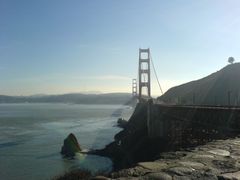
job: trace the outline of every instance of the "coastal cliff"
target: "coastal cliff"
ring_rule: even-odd
[[[114,163],[114,169],[117,170],[123,168],[130,167],[139,162],[144,161],[151,161],[156,159],[160,153],[168,151],[174,151],[183,148],[195,147],[213,140],[231,138],[239,134],[240,125],[239,121],[240,113],[240,108],[215,107],[187,106],[166,106],[155,104],[150,105],[146,102],[137,104],[135,111],[129,120],[125,128],[115,136],[115,141],[106,146],[103,150],[96,151],[97,154],[110,157]]]
[[[195,123],[191,123],[186,126],[186,131],[179,135],[181,140],[170,137],[153,137],[149,136],[148,122],[149,114],[147,103],[139,103],[124,129],[115,136],[115,141],[106,146],[104,149],[92,152],[92,153],[110,157],[114,163],[114,171],[104,177],[92,177],[89,173],[89,179],[104,179],[135,180],[182,179],[211,179],[215,180],[230,179],[240,179],[240,167],[239,163],[240,157],[240,139],[237,135],[239,131],[232,132],[229,128],[233,128],[240,129],[236,123],[233,127],[232,122],[238,122],[239,109],[226,109],[212,108],[211,110],[198,107],[180,107],[175,106],[160,108],[159,112],[154,111],[155,116],[155,120],[166,120],[169,122],[173,121],[172,116],[177,115],[190,122],[198,121],[197,116],[206,119],[210,124],[211,120],[215,123],[215,128],[220,127],[217,129],[219,133],[206,128],[207,126],[195,126]],[[220,122],[218,117],[225,117],[226,123]],[[198,129],[196,134],[189,133],[189,128],[194,131]],[[222,128],[225,125],[229,133],[226,133],[226,129]],[[81,169],[77,174],[83,171]],[[170,131],[170,129],[165,129]]]
[[[147,130],[147,103],[142,103],[137,105],[133,114],[130,118],[125,128],[114,137],[115,141],[106,146],[104,149],[96,151],[97,154],[110,157],[114,163],[114,169],[119,169],[129,167],[136,163],[140,161],[154,160],[156,154],[161,151],[167,150],[167,143],[164,139],[160,138],[149,138]]]

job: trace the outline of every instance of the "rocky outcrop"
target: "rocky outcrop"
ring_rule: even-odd
[[[236,179],[240,179],[240,138],[236,138],[234,139],[220,140],[208,143],[204,145],[191,149],[187,149],[180,151],[171,152],[167,152],[159,154],[159,158],[154,161],[138,163],[135,167],[118,171],[111,174],[112,179],[124,180],[128,179],[129,180],[133,179],[144,180],[155,180],[162,179],[166,180],[195,179],[225,180]]]
[[[71,133],[72,134],[67,135],[69,136],[64,140],[64,145],[63,145],[61,150],[61,154],[67,157],[71,157],[75,156],[76,151],[77,152],[81,152],[81,149],[76,137],[75,136],[75,135]]]
[[[213,140],[236,137],[236,135],[240,134],[239,127],[240,127],[239,120],[240,110],[236,108],[231,109],[229,108],[219,108],[197,107],[181,106],[183,107],[175,106],[164,106],[157,104],[152,105],[149,111],[148,107],[147,103],[139,103],[136,107],[135,111],[122,131],[115,135],[115,141],[106,146],[103,150],[97,151],[97,154],[110,157],[114,163],[114,169],[117,170],[123,168],[130,167],[139,162],[144,161],[153,161],[159,153],[164,152],[177,150],[181,148],[195,147]],[[149,116],[149,112],[151,113],[150,119],[148,122]]]
[[[117,122],[118,127],[125,128],[127,125],[128,121],[122,118],[119,118]]]
[[[113,160],[114,164],[114,169],[119,169],[129,167],[134,164],[140,161],[144,161],[149,160],[154,157],[155,154],[161,151],[160,149],[167,146],[162,146],[163,141],[155,139],[149,139],[147,133],[147,111],[146,104],[138,104],[134,112],[123,131],[119,132],[115,137],[115,141],[106,146],[103,150],[96,150],[96,154],[109,157]],[[153,143],[157,141],[160,143]]]
[[[159,156],[154,161],[142,162],[137,163],[136,165],[130,168],[117,171],[105,176],[98,176],[90,178],[91,174],[87,174],[89,179],[96,180],[196,180],[200,179],[205,180],[240,180],[240,138],[238,137],[233,139],[219,140],[215,141],[193,148],[189,148],[177,151],[159,153]],[[78,173],[72,173],[65,175],[66,179],[80,179]],[[80,171],[81,177],[86,174]]]

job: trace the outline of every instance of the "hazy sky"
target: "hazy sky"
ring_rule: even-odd
[[[53,94],[72,92],[86,92],[90,91],[113,92],[131,92],[131,79],[137,76],[138,58],[138,48],[151,48],[152,55],[160,81],[165,91],[172,86],[200,78],[218,70],[227,64],[227,58],[232,55],[237,61],[240,57],[240,0],[234,0],[150,0],[29,0],[0,0],[0,94],[15,95],[23,95],[44,93]],[[154,80],[153,85],[153,94],[161,94]]]

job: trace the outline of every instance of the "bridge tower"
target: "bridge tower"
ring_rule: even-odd
[[[139,75],[138,73],[139,79],[139,100],[143,99],[143,92],[143,88],[147,88],[147,95],[144,95],[146,98],[150,98],[151,96],[151,88],[150,79],[151,81],[150,74],[150,50],[149,48],[147,49],[139,49]]]
[[[137,80],[136,79],[132,79],[132,96],[135,97],[137,96]]]

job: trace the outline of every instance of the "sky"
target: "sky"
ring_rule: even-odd
[[[228,57],[233,56],[237,62],[240,57],[240,0],[203,0],[199,1],[187,0],[108,0],[4,0],[0,0],[0,94],[9,95],[56,94],[83,92],[87,93],[132,92],[132,78],[137,78],[138,66],[138,48],[150,48],[157,75],[164,92],[171,87],[206,76],[226,66]],[[161,95],[156,79],[152,75],[152,95]]]

